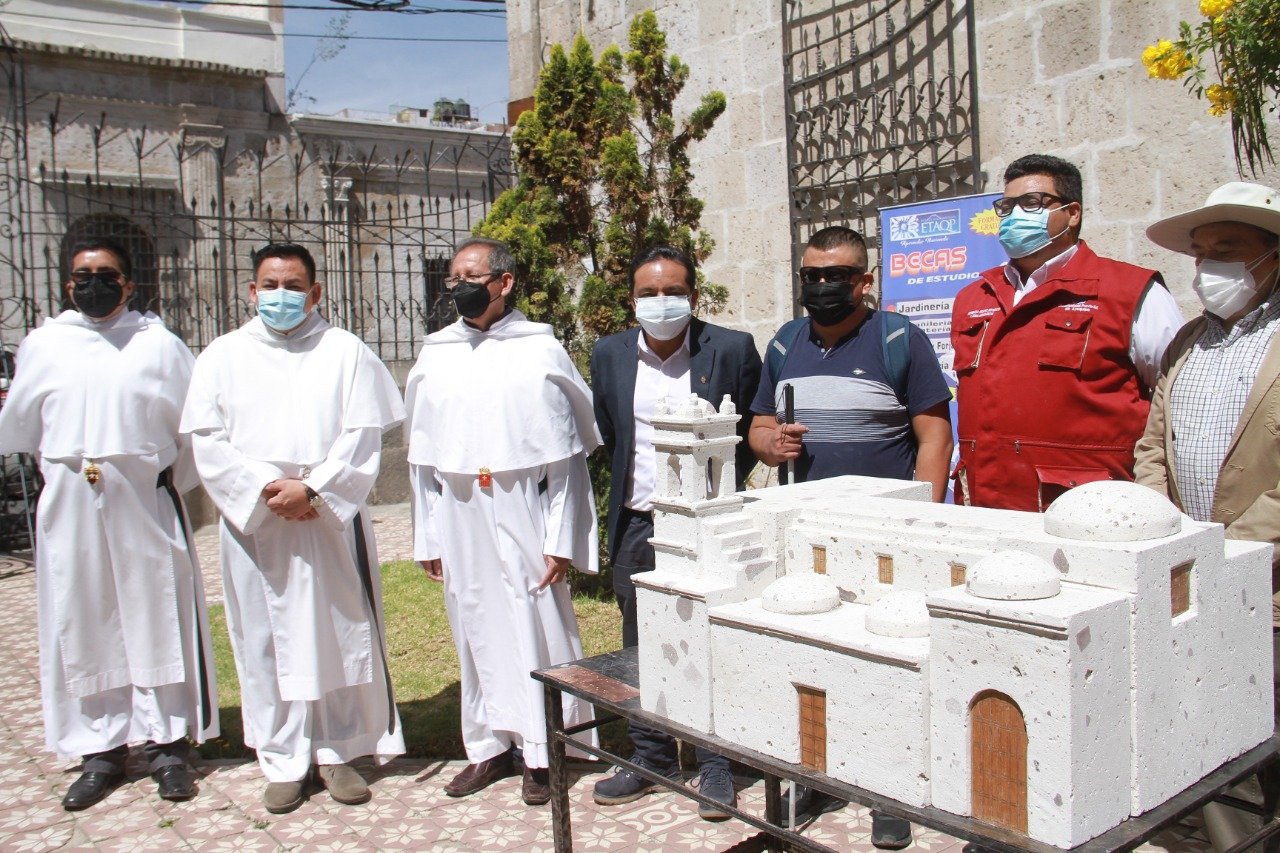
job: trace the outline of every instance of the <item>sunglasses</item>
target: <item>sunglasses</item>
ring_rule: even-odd
[[[816,284],[824,282],[834,283],[839,282],[850,282],[854,279],[865,274],[865,269],[857,266],[841,265],[831,265],[833,266],[801,267],[799,271],[799,276],[803,284]]]
[[[104,269],[92,272],[80,270],[72,272],[71,277],[74,284],[88,284],[93,278],[103,279],[115,283],[120,282],[124,277],[121,272],[113,269]]]

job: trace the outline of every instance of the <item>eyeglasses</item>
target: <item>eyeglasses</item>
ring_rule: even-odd
[[[494,278],[503,275],[505,271],[491,271],[493,272],[475,274],[480,278],[453,277],[445,278],[443,282],[446,288],[451,289],[461,284],[486,285],[491,282]]]
[[[993,207],[998,216],[1002,218],[1010,215],[1017,206],[1029,213],[1038,212],[1055,202],[1062,203],[1068,203],[1065,199],[1049,193],[1039,192],[1032,192],[1017,197],[996,199],[993,203]]]
[[[838,265],[818,266],[800,267],[799,274],[802,283],[811,285],[820,283],[824,281],[833,283],[838,282],[849,282],[856,278],[865,274],[865,269],[858,266]]]
[[[88,283],[95,278],[100,278],[114,283],[121,281],[124,277],[121,272],[113,269],[102,269],[104,270],[92,271],[79,270],[72,272],[71,277],[74,284],[84,284]]]

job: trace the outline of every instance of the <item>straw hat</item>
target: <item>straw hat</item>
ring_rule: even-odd
[[[1242,182],[1232,182],[1223,185],[1210,193],[1202,207],[1158,221],[1147,229],[1146,234],[1151,241],[1165,248],[1185,254],[1192,254],[1191,235],[1193,230],[1204,224],[1220,222],[1241,222],[1280,235],[1280,192],[1262,185]]]

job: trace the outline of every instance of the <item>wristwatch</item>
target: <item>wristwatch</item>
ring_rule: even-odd
[[[308,498],[309,505],[314,509],[319,509],[324,503],[323,499],[320,494],[310,487],[303,484]]]

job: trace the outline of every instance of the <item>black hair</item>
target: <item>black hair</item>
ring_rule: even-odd
[[[75,243],[67,257],[68,266],[74,269],[74,262],[77,255],[89,251],[107,251],[115,255],[121,267],[120,271],[126,280],[132,280],[132,260],[127,250],[122,243],[109,238],[92,238]]]
[[[252,261],[255,279],[261,265],[265,260],[273,258],[286,259],[295,259],[301,261],[307,271],[309,284],[314,284],[316,280],[316,266],[313,256],[305,247],[294,243],[271,243],[253,252]]]
[[[649,247],[640,252],[633,260],[628,271],[628,282],[632,293],[635,288],[635,275],[640,268],[650,263],[662,260],[672,261],[683,266],[685,270],[685,281],[692,291],[696,289],[696,263],[691,256],[677,248],[669,245],[657,244]]]
[[[1005,184],[1028,175],[1044,175],[1053,179],[1056,193],[1065,202],[1082,203],[1082,180],[1080,170],[1073,164],[1060,158],[1048,155],[1032,154],[1018,158],[1008,165],[1004,174]]]
[[[472,237],[460,244],[454,253],[455,257],[465,249],[475,246],[481,246],[489,249],[488,258],[491,273],[516,273],[516,261],[508,245],[502,241],[481,237]]]
[[[811,248],[821,251],[828,251],[844,246],[849,246],[860,252],[865,264],[869,264],[866,240],[857,230],[844,226],[835,225],[825,227],[813,233],[807,241],[806,248]]]

